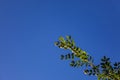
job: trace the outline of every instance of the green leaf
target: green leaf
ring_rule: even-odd
[[[69,60],[71,58],[70,54],[67,54]]]
[[[72,42],[72,46],[75,46],[75,43],[73,39]]]
[[[75,65],[75,61],[73,59],[70,63],[70,66],[74,67],[73,66]]]
[[[61,60],[65,59],[64,58],[64,55],[61,55]]]
[[[115,62],[114,66],[118,66],[117,62]]]
[[[67,40],[71,40],[71,36],[66,36]]]
[[[71,55],[73,60],[75,56],[73,52]]]
[[[64,39],[61,35],[59,38],[59,41],[64,42],[66,41]]]
[[[57,42],[54,43],[57,47],[59,44],[58,40]]]

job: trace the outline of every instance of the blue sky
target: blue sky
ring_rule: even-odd
[[[58,40],[58,37],[62,35],[62,36],[71,35],[74,39],[77,45],[78,46],[87,51],[90,55],[94,57],[96,63],[99,63],[101,57],[105,55],[111,58],[113,62],[116,61],[120,61],[119,56],[120,58],[120,1],[118,0],[63,0],[0,0],[0,80],[74,80],[96,80],[96,77],[89,77],[83,74],[82,69],[80,68],[74,68],[70,67],[68,61],[61,61],[59,57],[61,53],[67,53],[67,52],[54,46],[54,42]]]

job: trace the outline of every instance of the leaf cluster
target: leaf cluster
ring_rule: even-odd
[[[56,42],[55,43],[56,47],[57,45],[58,47],[66,50],[67,49],[71,51],[72,52],[65,55],[63,53],[61,56],[61,60],[71,60],[70,62],[70,66],[75,67],[79,67],[86,66],[86,68],[84,70],[84,74],[90,75],[94,75],[97,76],[98,80],[120,80],[120,62],[115,62],[113,65],[111,62],[109,57],[108,59],[105,55],[102,59],[101,57],[101,62],[99,64],[95,65],[94,62],[93,58],[89,55],[85,52],[87,51],[85,51],[80,48],[76,46],[74,40],[70,37],[72,36],[66,36],[66,38],[64,38],[61,36],[60,36],[58,41]],[[77,61],[76,59],[77,57]]]

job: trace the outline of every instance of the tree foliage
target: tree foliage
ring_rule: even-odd
[[[61,36],[57,42],[55,42],[55,45],[59,47],[60,48],[67,50],[69,50],[72,52],[67,54],[62,54],[61,56],[61,60],[71,60],[70,65],[72,67],[81,67],[85,66],[87,68],[84,70],[84,74],[86,74],[90,76],[91,75],[92,75],[96,76],[98,80],[120,80],[120,62],[116,62],[112,64],[110,60],[110,58],[109,58],[105,56],[104,55],[101,59],[101,62],[99,64],[95,65],[94,62],[93,57],[88,54],[87,53],[87,52],[76,46],[74,40],[70,37],[72,36],[66,36],[66,38],[65,38]]]

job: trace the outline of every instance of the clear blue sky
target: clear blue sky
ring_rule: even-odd
[[[119,56],[120,58],[120,1],[118,0],[0,0],[0,80],[96,80],[96,78],[94,77],[89,77],[85,75],[84,75],[80,68],[77,69],[75,68],[70,67],[68,61],[61,61],[59,57],[61,53],[66,53],[66,51],[60,49],[54,46],[54,41],[58,41],[57,40],[60,35],[64,36],[68,35],[72,35],[78,46],[85,50],[91,55],[95,58],[95,63],[99,62],[101,57],[105,55],[110,57],[114,63],[114,61],[120,61]]]

